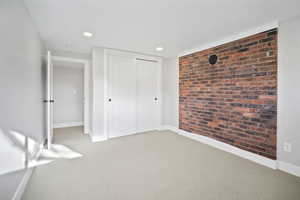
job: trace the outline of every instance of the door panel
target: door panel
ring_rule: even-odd
[[[137,60],[137,118],[137,132],[141,132],[158,129],[159,123],[159,93],[159,64],[156,62]]]
[[[108,103],[109,107],[108,114],[108,132],[109,138],[132,134],[136,132],[136,67],[134,58],[121,55],[109,55],[107,60],[108,64]]]

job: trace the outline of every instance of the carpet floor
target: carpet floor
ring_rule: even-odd
[[[83,154],[81,158],[70,160],[60,160],[44,166],[36,167],[25,191],[23,200],[300,200],[300,178],[256,164],[252,162],[179,135],[169,131],[156,131],[127,136],[96,143],[91,143],[87,135],[83,135],[82,127],[55,129],[55,137],[56,143],[61,143]]]

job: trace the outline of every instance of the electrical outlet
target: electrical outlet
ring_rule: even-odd
[[[293,151],[292,150],[292,144],[288,142],[284,142],[284,146],[283,147],[284,151],[289,152]]]

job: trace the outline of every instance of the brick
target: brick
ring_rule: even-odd
[[[179,71],[179,127],[184,130],[209,137],[232,145],[237,147],[272,159],[276,159],[277,86],[277,29],[273,29],[268,31],[209,49],[184,56],[179,59],[180,70]],[[219,57],[218,62],[214,65],[209,64],[208,59],[213,53]]]

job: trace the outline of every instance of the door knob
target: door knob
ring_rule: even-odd
[[[54,100],[45,100],[42,102],[47,103],[54,103]]]
[[[110,97],[108,100],[110,103],[112,101]]]

